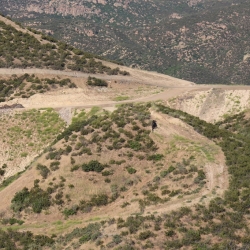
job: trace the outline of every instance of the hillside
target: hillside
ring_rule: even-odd
[[[231,0],[213,1],[209,0],[187,1],[182,0],[178,1],[157,1],[153,0],[140,2],[136,0],[116,1],[82,1],[78,0],[70,1],[23,1],[3,0],[1,11],[27,26],[40,30],[81,49],[116,60],[121,61],[127,65],[148,70],[153,70],[198,83],[235,84],[249,84],[249,1],[243,0]]]
[[[112,248],[127,240],[124,231],[126,225],[118,226],[133,214],[140,214],[140,222],[129,234],[136,236],[138,231],[142,236],[144,231],[140,229],[144,220],[154,221],[154,211],[161,215],[160,211],[169,211],[182,207],[184,204],[189,207],[199,202],[205,204],[214,197],[221,195],[227,186],[227,177],[223,157],[219,148],[213,143],[201,136],[190,127],[176,119],[153,112],[151,117],[158,120],[159,130],[151,134],[149,129],[150,115],[149,109],[150,105],[129,105],[122,106],[112,113],[105,111],[93,109],[88,113],[82,112],[62,134],[57,137],[57,142],[53,145],[40,157],[34,163],[21,177],[2,191],[0,195],[3,199],[0,208],[4,213],[3,223],[9,224],[8,219],[11,213],[6,211],[6,205],[11,206],[14,214],[25,223],[17,228],[42,233],[45,226],[48,235],[64,233],[70,233],[62,243],[59,238],[55,240],[58,247],[64,244],[70,246],[77,245],[78,249],[87,249],[84,243],[90,240],[85,239],[76,244],[72,240],[81,236],[75,230],[71,233],[75,223],[78,227],[84,226],[88,220],[107,221],[88,226],[98,234],[92,240],[91,246],[96,248],[95,244],[105,245]],[[165,244],[161,234],[149,243],[159,249]],[[160,229],[154,229],[146,238],[151,238]],[[141,239],[134,245],[135,249],[140,248],[143,235]],[[189,214],[192,210],[187,208],[182,211]],[[65,224],[66,228],[62,232],[59,226]],[[151,214],[151,218],[141,216],[147,213]],[[116,222],[118,228],[113,232]],[[156,222],[161,229],[161,222]],[[66,224],[73,222],[72,226]],[[115,237],[119,238],[116,243]]]
[[[103,65],[100,61],[95,60],[92,54],[81,51],[56,40],[53,38],[39,33],[39,32],[27,30],[0,16],[0,27],[1,31],[0,46],[0,67],[3,68],[17,67],[22,68],[32,67],[37,68],[47,68],[59,70],[71,70],[80,71],[88,73],[95,73],[118,74],[120,73],[126,75],[128,72],[120,72],[119,68],[112,69]]]
[[[44,65],[44,57],[37,58],[38,68],[29,57],[29,67],[23,67],[22,63],[25,57],[19,50],[12,57],[12,65],[0,68],[0,93],[1,97],[0,114],[0,249],[118,249],[122,250],[157,249],[249,249],[249,199],[249,122],[248,99],[250,87],[244,86],[199,85],[162,74],[129,68],[112,63],[95,58],[89,58],[89,54],[72,48],[63,69],[57,71],[52,65]],[[61,53],[57,46],[60,42],[44,40],[39,33],[27,30],[2,17],[3,23],[0,30],[2,41],[8,36],[16,37],[11,43],[5,40],[5,50],[13,52],[10,47],[17,43],[21,46],[39,51],[40,45],[44,54]],[[93,59],[94,71],[90,72],[88,67],[75,71],[67,67],[79,56],[86,60],[85,66]],[[197,118],[202,115],[201,109],[213,115],[213,124]],[[158,126],[153,132],[151,129],[152,120],[156,120]],[[96,65],[108,68],[107,72],[99,72]],[[24,39],[27,34],[36,46]],[[169,106],[183,109],[187,106],[187,113]],[[6,62],[5,53],[1,61]],[[84,54],[77,56],[73,51]],[[48,51],[42,45],[47,43]],[[115,75],[110,75],[110,71],[115,71]]]

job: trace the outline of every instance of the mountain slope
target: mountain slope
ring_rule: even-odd
[[[10,21],[6,21],[6,18],[0,17],[1,38],[0,39],[0,67],[3,68],[15,67],[24,68],[28,67],[41,68],[50,68],[58,70],[75,70],[90,73],[100,73],[117,74],[122,73],[126,76],[127,72],[120,72],[119,68],[112,69],[103,65],[99,60],[98,63],[90,53],[85,53],[66,44],[58,41],[51,37],[35,33],[17,26]]]
[[[47,1],[39,2],[18,0],[20,1],[3,1],[3,13],[7,14],[28,26],[40,29],[79,48],[106,56],[111,59],[120,60],[127,65],[131,65],[149,70],[153,70],[198,83],[249,84],[249,15],[249,2],[245,0],[217,1],[204,0],[194,1],[137,1],[103,1],[99,2],[91,1]]]

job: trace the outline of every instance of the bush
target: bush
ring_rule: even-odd
[[[100,224],[98,223],[91,224],[93,223],[90,224],[86,227],[81,230],[81,235],[83,235],[79,240],[80,243],[82,244],[91,240],[96,240],[100,235],[101,237],[100,228]]]
[[[14,218],[10,218],[8,219],[4,219],[2,220],[2,224],[8,224],[12,225],[17,224],[22,225],[24,222],[25,221]]]
[[[204,171],[202,170],[198,170],[198,176],[194,179],[194,183],[198,184],[201,183],[205,178],[206,180],[206,176]]]
[[[136,151],[139,151],[142,147],[141,143],[137,141],[129,140],[128,142],[128,146],[132,149]]]
[[[35,213],[39,213],[44,209],[48,208],[51,204],[50,199],[50,194],[38,187],[33,187],[30,191],[26,188],[25,188],[21,191],[16,193],[14,197],[11,201],[12,204],[11,207],[14,211],[21,211],[25,208],[28,207],[32,207],[32,208]]]
[[[53,171],[57,171],[55,170],[59,169],[60,162],[59,161],[55,161],[50,163],[50,169]]]
[[[88,163],[86,163],[82,165],[82,170],[86,172],[94,171],[95,172],[100,172],[106,167],[108,166],[103,164],[102,164],[96,160],[92,160]]]
[[[116,244],[118,244],[122,242],[122,237],[119,235],[114,235],[113,238],[113,242]]]
[[[147,158],[147,160],[155,161],[159,161],[165,156],[161,154],[152,154],[154,155],[149,155]]]
[[[135,174],[137,172],[136,169],[135,169],[131,167],[128,167],[126,168],[128,173],[131,174]]]
[[[70,171],[72,172],[78,170],[80,167],[80,165],[75,165],[71,167]]]
[[[200,232],[198,231],[193,230],[189,230],[183,238],[182,242],[183,242],[184,245],[189,245],[193,244],[192,245],[197,242],[201,240]]]
[[[0,169],[0,175],[3,176],[5,172],[5,170],[4,169]]]
[[[48,175],[50,172],[50,171],[46,166],[41,164],[37,164],[37,168],[40,172],[40,173],[44,179],[46,179]]]
[[[103,206],[108,204],[108,196],[105,194],[100,194],[92,196],[91,201],[90,199],[91,204],[95,205],[96,206]]]
[[[93,77],[91,77],[89,76],[87,81],[87,85],[92,86],[102,86],[107,87],[108,85],[108,83],[104,80]]]
[[[72,151],[72,147],[68,145],[67,146],[65,150],[65,153],[68,154]]]
[[[145,230],[147,231],[142,232],[139,234],[139,238],[140,240],[144,240],[154,236],[154,234],[149,230]]]
[[[113,175],[113,171],[106,170],[102,172],[102,176],[106,176]]]
[[[163,178],[167,176],[167,175],[175,170],[175,167],[171,166],[166,170],[164,170],[160,172],[160,176]]]
[[[63,213],[66,217],[77,214],[77,212],[79,208],[79,206],[75,205],[70,208],[69,209],[65,208],[63,211]]]

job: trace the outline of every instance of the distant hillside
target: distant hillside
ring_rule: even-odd
[[[220,1],[202,0],[182,0],[178,1],[166,0],[139,1],[135,0],[107,1],[83,1],[78,0],[70,1],[60,1],[56,0],[52,2],[48,0],[40,2],[17,0],[3,0],[1,11],[28,26],[41,30],[82,49],[117,60],[121,60],[127,65],[131,65],[149,70],[153,70],[198,83],[250,84],[249,58],[250,54],[249,48],[250,6],[249,0],[224,0]]]
[[[127,72],[121,71],[117,68],[112,69],[109,67],[103,65],[100,61],[96,61],[93,54],[87,53],[68,45],[53,38],[40,33],[34,30],[27,30],[0,16],[0,68],[16,68],[14,67],[23,68],[31,67],[38,68],[46,68],[60,70],[71,70],[80,71],[88,73],[95,73],[118,74],[120,73],[126,76]]]

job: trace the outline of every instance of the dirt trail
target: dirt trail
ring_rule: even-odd
[[[136,69],[132,69],[125,67],[121,68],[130,72],[130,76],[113,75],[115,76],[99,74],[93,74],[95,75],[80,72],[52,70],[46,69],[37,69],[33,68],[29,69],[20,69],[16,68],[12,69],[0,68],[0,76],[7,76],[15,74],[18,75],[27,73],[30,74],[36,74],[42,77],[51,77],[64,76],[78,79],[78,82],[85,81],[89,75],[112,82],[119,81],[122,90],[126,84],[127,89],[132,88],[137,84],[141,84],[161,87],[164,91],[153,94],[146,94],[143,96],[123,101],[113,101],[108,96],[109,93],[99,93],[99,96],[95,93],[91,93],[81,88],[58,92],[50,93],[37,94],[27,99],[17,98],[7,103],[8,104],[20,103],[26,108],[41,108],[45,107],[60,108],[76,107],[89,108],[97,105],[103,107],[110,107],[120,103],[137,102],[154,101],[161,100],[166,101],[181,95],[196,91],[204,91],[213,88],[218,88],[228,90],[233,90],[237,89],[246,90],[250,90],[250,86],[236,86],[214,85],[197,85],[193,83],[154,72],[149,72]]]
[[[219,152],[216,158],[216,162],[209,162],[205,164],[204,169],[206,176],[206,189],[199,193],[187,196],[177,200],[171,201],[166,204],[148,207],[145,209],[145,213],[149,212],[153,213],[155,212],[159,213],[163,213],[174,210],[183,206],[192,206],[202,201],[207,203],[214,197],[223,195],[224,191],[227,190],[229,184],[228,179],[228,174],[223,153],[224,152]],[[212,142],[198,133],[191,127],[180,120],[175,118],[169,118],[168,116],[153,112],[151,118],[157,120],[158,124],[160,124],[160,134],[164,135],[173,134],[179,135],[181,128],[181,133],[185,135],[190,138],[198,140],[206,140],[208,144]],[[172,128],[171,129],[169,125],[166,130],[166,126],[161,126],[161,124],[166,124],[167,120],[177,126]]]
[[[77,78],[78,82],[85,81],[90,76],[94,76],[113,83],[118,82],[120,86],[116,86],[118,91],[120,87],[120,94],[124,88],[131,89],[136,88],[139,84],[143,84],[143,86],[148,86],[161,87],[164,92],[157,91],[154,94],[146,93],[142,96],[135,98],[130,97],[129,100],[116,102],[109,98],[109,92],[101,93],[92,93],[84,88],[71,89],[64,91],[56,91],[48,93],[36,94],[27,99],[17,98],[10,101],[7,104],[11,105],[15,103],[20,103],[26,108],[41,108],[45,107],[60,108],[76,107],[87,108],[97,105],[103,107],[107,107],[114,106],[121,103],[149,101],[162,100],[166,100],[175,96],[186,92],[195,86],[193,83],[153,72],[148,72],[135,69],[130,69],[126,67],[126,70],[130,71],[130,76],[114,75],[114,76],[99,74],[89,74],[80,72],[51,70],[47,69],[37,69],[33,68],[29,69],[20,69],[16,68],[12,69],[0,68],[0,76],[7,76],[15,74],[18,75],[27,73],[30,74],[36,74],[43,78],[48,77],[71,77],[71,79]]]

